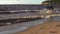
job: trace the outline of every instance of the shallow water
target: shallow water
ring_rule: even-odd
[[[19,24],[18,23],[16,27],[16,25],[10,26],[3,26],[9,29],[8,30],[0,32],[0,34],[14,34],[12,33],[23,31],[27,29],[32,26],[36,26],[37,25],[42,24],[48,21],[50,19],[40,19],[38,20],[26,22]],[[53,21],[60,21],[60,17],[55,17],[54,16]],[[0,27],[0,28],[4,28],[2,27]]]
[[[0,29],[4,28],[7,28],[8,30],[0,32],[0,34],[9,34],[17,32],[22,31],[32,26],[33,26],[45,23],[46,22],[50,20],[48,19],[40,19],[38,20],[26,22],[19,24],[16,26],[17,25],[12,26],[8,26],[0,27]],[[39,15],[40,14],[32,13],[20,13],[16,14],[0,14],[0,18],[5,18],[16,17],[27,16],[31,15],[31,16],[35,15]],[[53,17],[53,21],[60,21],[60,17]],[[2,30],[0,30],[0,31],[1,31]]]
[[[1,30],[0,29],[1,33],[0,31],[0,34],[8,34],[15,33],[21,31],[23,31],[27,29],[32,26],[35,26],[39,24],[44,24],[42,23],[46,22],[47,19],[38,19],[40,20],[31,21],[18,24],[17,25],[9,26],[0,27]],[[4,28],[7,28],[9,30],[1,31],[2,30]]]

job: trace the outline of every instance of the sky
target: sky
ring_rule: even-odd
[[[46,0],[0,0],[0,4],[42,4],[40,3]]]

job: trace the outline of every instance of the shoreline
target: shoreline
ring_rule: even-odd
[[[47,23],[49,22],[42,24],[38,25],[33,27],[31,27],[28,29],[24,31],[15,33],[16,34],[37,34],[35,33],[40,34],[38,33],[45,34],[43,33],[47,34],[49,34],[53,33],[51,34],[57,33],[58,34],[60,31],[60,21],[58,22],[59,21],[55,22],[51,22]],[[56,31],[55,32],[55,30],[56,30]]]
[[[11,33],[12,34],[20,31],[24,31],[25,29],[30,27],[33,26],[40,24],[42,24],[48,20],[46,19],[41,19],[37,20],[28,22],[26,22],[19,24],[15,25],[17,24],[6,26],[0,27],[1,30],[0,31],[1,31],[0,34],[10,34]]]

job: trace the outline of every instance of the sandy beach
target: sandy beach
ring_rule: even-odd
[[[16,34],[60,34],[60,22],[56,22],[58,21],[54,22],[49,22],[42,24],[32,27],[31,27],[28,29],[24,31],[15,33]]]

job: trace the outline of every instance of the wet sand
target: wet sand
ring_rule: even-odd
[[[56,22],[58,21],[54,22],[49,22],[42,24],[32,27],[31,27],[28,29],[24,31],[15,33],[16,34],[60,34],[60,22]]]

